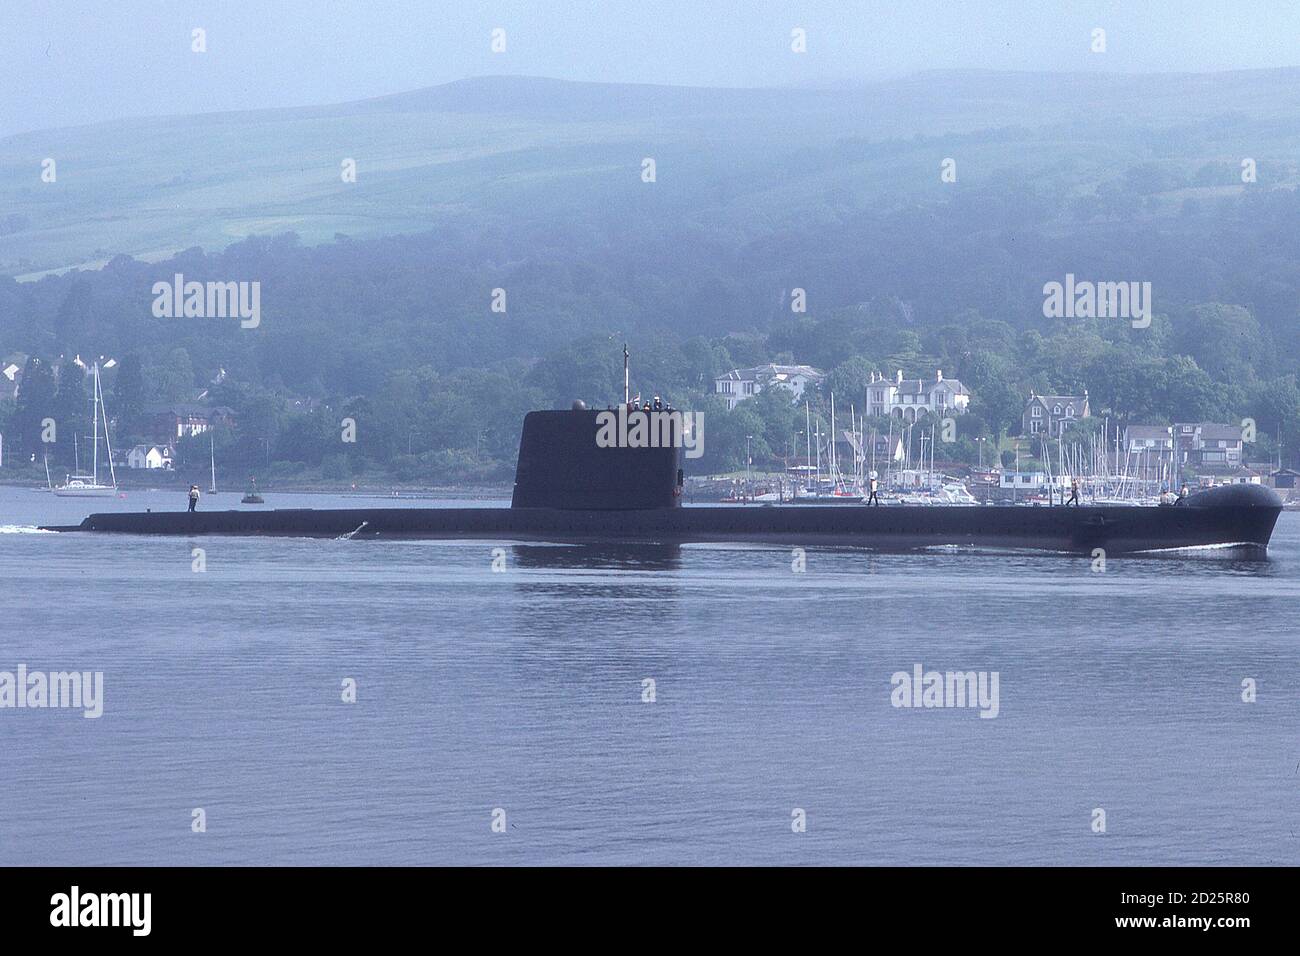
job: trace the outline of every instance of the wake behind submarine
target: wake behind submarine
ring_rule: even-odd
[[[282,509],[265,511],[163,512],[91,514],[79,525],[45,530],[152,535],[269,535],[311,537],[473,539],[567,543],[655,542],[662,543],[754,542],[796,546],[829,545],[900,551],[946,546],[1030,549],[1088,554],[1099,548],[1110,554],[1213,547],[1263,557],[1282,507],[1281,499],[1269,488],[1241,483],[1197,492],[1170,506],[1112,506],[848,507],[827,505],[683,506],[683,442],[675,441],[642,446],[606,441],[612,415],[623,424],[641,414],[649,416],[650,434],[683,434],[683,412],[626,404],[600,412],[576,403],[571,410],[532,411],[524,419],[511,506],[507,508],[436,508]]]

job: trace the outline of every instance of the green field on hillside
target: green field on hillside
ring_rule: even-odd
[[[426,231],[479,221],[580,225],[606,218],[668,217],[735,229],[740,237],[762,237],[773,225],[814,216],[827,204],[875,209],[946,196],[938,171],[942,158],[956,158],[959,182],[1020,181],[1027,193],[1091,196],[1108,183],[1145,176],[1154,214],[1192,197],[1240,189],[1241,143],[1248,143],[1262,182],[1276,187],[1300,181],[1300,72],[1261,71],[1200,76],[1126,76],[936,73],[846,90],[701,90],[488,78],[341,106],[134,120],[0,138],[0,273],[22,277],[75,266],[95,266],[120,253],[152,261],[196,245],[212,251],[242,237],[296,232],[308,243]],[[657,161],[657,182],[650,188],[639,176],[646,156]],[[345,183],[339,175],[345,158],[357,161],[357,182]],[[41,182],[42,161],[55,160],[57,181]]]

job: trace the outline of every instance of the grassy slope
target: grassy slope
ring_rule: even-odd
[[[0,138],[0,217],[21,216],[26,226],[0,237],[0,274],[26,275],[100,261],[121,252],[153,260],[194,245],[215,248],[247,235],[298,231],[307,242],[328,240],[339,232],[359,237],[421,231],[481,213],[583,219],[639,207],[639,160],[653,155],[659,164],[661,212],[708,216],[753,237],[835,191],[847,191],[863,203],[896,203],[939,194],[938,160],[956,156],[960,176],[976,180],[1009,174],[1036,188],[1085,192],[1140,162],[1168,163],[1194,170],[1206,162],[1240,163],[1243,142],[1276,183],[1296,183],[1300,138],[1300,71],[1262,71],[1199,76],[1124,77],[982,73],[933,73],[852,90],[717,90],[575,84],[539,79],[483,78],[364,102],[319,108],[144,119]],[[346,156],[358,160],[359,183],[342,183],[338,165]],[[40,161],[49,155],[58,161],[58,183],[39,182]]]

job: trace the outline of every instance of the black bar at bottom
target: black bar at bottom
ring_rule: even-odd
[[[589,936],[600,927],[637,934],[693,917],[744,935],[763,931],[773,922],[817,920],[819,929],[840,925],[865,938],[890,927],[941,935],[977,926],[980,941],[1053,936],[1184,940],[1192,935],[1229,943],[1261,930],[1279,933],[1288,925],[1294,869],[1063,868],[722,870],[456,870],[328,868],[14,868],[0,870],[0,913],[6,941],[35,937],[54,942],[61,936],[81,943],[108,939],[206,943],[254,939],[319,940],[329,944],[473,926],[522,929],[534,918],[551,927],[568,920],[572,933]]]

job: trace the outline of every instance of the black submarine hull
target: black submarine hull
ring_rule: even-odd
[[[78,526],[51,529],[148,535],[269,535],[310,537],[465,539],[512,541],[589,542],[769,543],[796,546],[849,546],[888,550],[911,550],[936,547],[989,547],[1090,553],[1099,548],[1109,554],[1214,547],[1264,554],[1281,510],[1281,502],[1272,490],[1252,485],[1233,485],[1202,491],[1173,506],[1145,507],[1103,506],[1065,507],[984,506],[876,507],[750,505],[617,510],[532,507],[490,508],[376,508],[370,509],[115,513],[92,514]]]
[[[1264,553],[1282,506],[1272,490],[1254,485],[1224,486],[1192,495],[1176,505],[1156,507],[1094,507],[765,505],[682,507],[684,455],[704,439],[701,418],[688,423],[684,412],[627,406],[606,410],[534,411],[525,416],[511,508],[392,508],[113,513],[91,515],[78,526],[51,530],[161,535],[269,535],[313,537],[472,539],[516,542],[597,543],[649,542],[662,543],[750,542],[803,546],[829,545],[904,550],[946,546],[1008,548],[1090,553],[1099,548],[1110,554],[1214,546]]]

